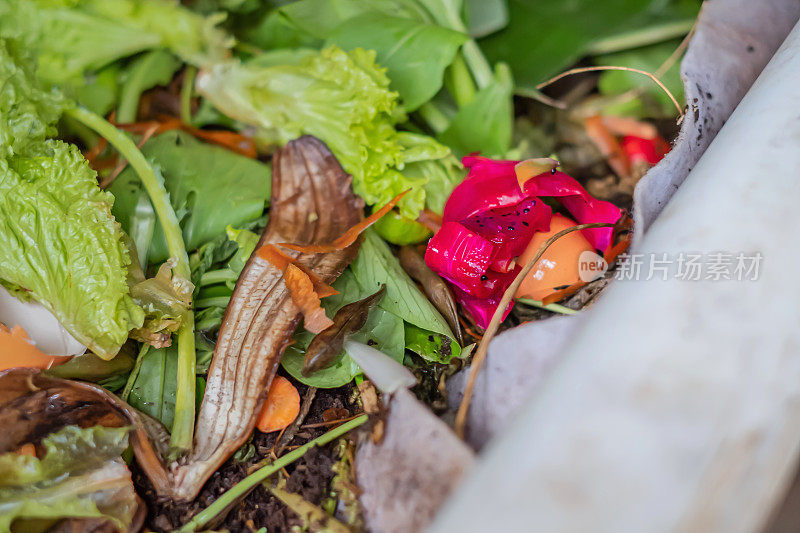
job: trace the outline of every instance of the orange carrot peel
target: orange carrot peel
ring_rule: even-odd
[[[290,425],[299,415],[301,401],[299,393],[289,380],[277,374],[273,379],[266,396],[265,402],[257,420],[256,426],[261,432],[266,433],[282,430]]]

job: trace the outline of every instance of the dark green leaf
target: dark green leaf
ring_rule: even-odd
[[[407,111],[412,111],[432,98],[442,87],[444,71],[453,60],[457,51],[467,38],[464,34],[436,25],[423,23],[407,19],[373,14],[365,14],[345,21],[331,33],[327,41],[348,50],[358,47],[376,50],[378,64],[386,68],[391,82],[390,88],[398,91]]]
[[[296,27],[319,39],[327,39],[339,25],[355,17],[367,14],[408,19],[419,22],[428,22],[430,17],[426,10],[414,0],[300,0],[280,8],[279,12]]]
[[[468,28],[469,35],[475,38],[483,37],[500,30],[506,26],[509,20],[507,0],[465,0],[464,7],[465,14],[464,18]]]
[[[180,218],[187,249],[193,250],[217,237],[228,225],[239,226],[260,216],[269,195],[270,168],[262,163],[239,155],[225,149],[200,142],[184,132],[171,131],[150,139],[142,148],[143,153],[161,167],[172,205]],[[127,168],[116,179],[111,189],[116,199],[113,210],[115,216],[125,229],[129,228],[140,195],[146,194],[137,175],[131,168]],[[149,256],[153,262],[161,262],[169,257],[162,229],[157,225],[151,244]]]
[[[588,52],[594,43],[605,38],[633,31],[641,32],[668,22],[693,20],[701,3],[693,0],[576,0],[568,1],[509,0],[509,23],[506,28],[481,40],[481,47],[491,62],[504,61],[511,66],[517,86],[527,89],[534,89],[537,84],[566,68]]]
[[[512,100],[513,84],[510,71],[505,64],[501,63],[496,66],[495,78],[492,84],[480,90],[472,101],[461,108],[451,122],[447,130],[441,134],[440,140],[451,147],[456,155],[462,157],[473,152],[479,152],[486,157],[504,157],[509,150],[512,136],[513,104]]]

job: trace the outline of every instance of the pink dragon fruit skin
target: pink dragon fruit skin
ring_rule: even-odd
[[[572,178],[564,173],[555,171],[538,175],[527,180],[521,188],[515,172],[517,161],[495,160],[477,156],[468,156],[461,161],[470,170],[466,179],[454,189],[444,209],[442,229],[430,240],[425,257],[428,266],[452,284],[457,299],[480,327],[486,328],[504,293],[521,269],[514,261],[525,250],[536,231],[549,231],[552,209],[540,199],[544,197],[555,197],[579,223],[616,222],[621,214],[620,209],[610,203],[593,198]],[[583,230],[589,242],[599,250],[604,250],[611,244],[612,228]],[[504,311],[503,318],[511,311],[511,305]]]

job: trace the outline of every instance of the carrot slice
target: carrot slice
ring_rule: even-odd
[[[559,166],[559,162],[551,158],[537,158],[522,161],[515,165],[514,169],[520,189],[524,191],[524,186],[527,181],[534,177],[551,171]]]
[[[258,257],[268,261],[279,270],[285,273],[287,266],[292,264],[303,271],[311,280],[317,295],[321,298],[338,294],[338,291],[323,281],[312,271],[303,265],[299,263],[293,258],[283,252],[273,245],[268,244],[256,250]]]
[[[427,208],[425,208],[420,213],[420,214],[416,220],[428,228],[434,233],[437,233],[443,224],[443,216]]]
[[[261,432],[266,433],[282,430],[291,424],[299,414],[301,401],[299,393],[289,380],[277,374],[270,385],[264,405],[257,419],[257,427]]]
[[[36,457],[36,449],[34,443],[25,443],[18,448],[15,452],[18,455],[24,455],[34,457]]]
[[[284,278],[287,286],[290,292],[293,303],[299,307],[304,316],[304,325],[305,329],[313,333],[319,333],[334,324],[333,321],[327,317],[324,310],[321,306],[320,298],[314,290],[313,283],[307,274],[301,269],[295,265],[290,263],[287,267],[284,273]]]
[[[0,371],[6,370],[10,368],[22,367],[46,369],[69,360],[69,356],[53,356],[42,353],[33,343],[26,332],[21,326],[17,325],[10,329],[0,322]]]
[[[328,253],[339,250],[343,250],[353,244],[361,233],[389,212],[411,189],[408,189],[394,198],[387,204],[347,230],[339,237],[329,244],[320,244],[300,245],[288,243],[280,243],[280,246],[305,253]]]

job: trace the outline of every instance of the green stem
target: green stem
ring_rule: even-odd
[[[462,47],[462,54],[474,77],[479,90],[488,86],[493,82],[493,75],[491,67],[488,61],[482,52],[474,39],[469,39]]]
[[[197,67],[190,65],[186,67],[180,94],[180,117],[182,122],[188,125],[192,125],[192,112],[191,108],[193,92],[194,92],[194,83],[197,72]]]
[[[198,299],[195,305],[196,309],[201,309],[211,307],[226,307],[230,300],[231,296],[221,296],[217,297],[213,297]]]
[[[140,371],[142,364],[144,358],[148,352],[150,347],[148,344],[142,344],[138,355],[134,365],[129,375],[124,388],[120,396],[123,401],[127,402],[132,389]]]
[[[464,44],[460,52],[466,62],[479,89],[489,86],[493,81],[493,74],[491,66],[474,39],[470,38]],[[453,9],[455,2],[443,2],[444,14],[443,18],[439,16],[439,11],[430,13],[439,25],[450,28],[456,31],[468,34],[468,30],[464,23],[458,10]]]
[[[666,22],[657,26],[636,30],[595,41],[588,50],[588,55],[601,55],[657,43],[685,36],[692,28],[695,21],[691,20]]]
[[[465,61],[461,54],[457,54],[453,62],[447,70],[447,86],[458,106],[462,107],[472,101],[475,95],[475,85],[469,70]]]
[[[120,152],[138,174],[150,198],[165,236],[170,256],[177,259],[174,273],[186,279],[192,278],[183,236],[175,213],[171,204],[161,176],[157,175],[151,165],[129,137],[100,116],[82,107],[71,107],[65,113],[96,131]],[[178,367],[175,418],[170,443],[170,456],[181,454],[191,449],[193,438],[195,411],[195,359],[194,314],[189,312],[177,334],[178,350]]]
[[[238,275],[234,272],[228,269],[221,269],[207,272],[202,275],[199,283],[201,287],[221,283],[232,281],[236,281],[238,279]]]
[[[189,533],[204,527],[227,509],[241,497],[248,494],[250,490],[286,466],[299,459],[314,447],[324,445],[332,441],[366,422],[368,415],[362,415],[331,430],[317,438],[284,455],[272,463],[257,470],[229,489],[205,509],[193,517],[192,520],[179,529],[177,533]]]
[[[559,304],[553,303],[545,305],[541,301],[525,298],[517,298],[516,301],[524,304],[543,309],[553,312],[562,314],[567,315],[573,315],[579,312]]]
[[[440,134],[446,130],[449,126],[450,121],[444,113],[431,101],[429,101],[422,105],[418,110],[420,116],[436,134]]]

